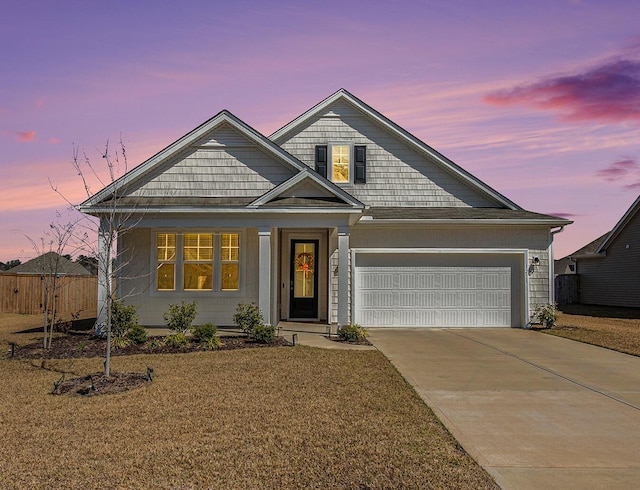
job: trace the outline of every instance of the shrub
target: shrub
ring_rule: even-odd
[[[154,337],[146,342],[145,347],[146,348],[150,350],[154,350],[158,349],[163,346],[164,346],[164,341],[162,338],[158,337]]]
[[[186,303],[183,301],[179,304],[170,304],[169,309],[164,315],[164,319],[169,329],[176,333],[186,334],[189,330],[197,314],[197,305],[195,300],[193,303]]]
[[[131,329],[138,326],[137,305],[125,305],[122,299],[115,299],[115,297],[111,303],[111,331],[114,336],[124,337],[127,332]]]
[[[256,326],[250,334],[251,338],[257,342],[262,343],[271,343],[276,337],[276,330],[274,326],[261,324]]]
[[[112,335],[111,338],[111,347],[115,349],[127,347],[127,346],[131,345],[132,341],[127,337],[123,335]]]
[[[531,322],[541,324],[545,328],[550,328],[556,326],[556,305],[552,303],[551,304],[539,305],[534,311],[532,315]]]
[[[250,336],[256,327],[264,324],[264,319],[258,307],[255,303],[239,303],[233,318],[234,323],[246,333]]]
[[[202,342],[212,338],[216,337],[217,331],[217,327],[211,323],[206,323],[206,324],[194,326],[191,327],[191,332],[195,341]]]
[[[349,324],[338,329],[338,335],[342,340],[347,341],[353,341],[351,342],[361,341],[365,339],[367,335],[366,329],[357,324]]]
[[[212,350],[220,347],[222,344],[221,340],[216,336],[214,336],[201,341],[200,345],[206,349],[210,349]]]
[[[136,344],[140,344],[146,342],[148,338],[147,330],[142,326],[137,324],[131,328],[126,332],[126,336],[132,343]]]
[[[189,341],[183,332],[177,332],[169,335],[164,338],[164,345],[174,348],[180,348],[187,345]]]

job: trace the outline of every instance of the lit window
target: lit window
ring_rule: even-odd
[[[235,233],[157,233],[157,256],[156,287],[158,291],[238,291],[240,287],[239,275],[240,261],[240,234]]]
[[[211,290],[213,286],[213,235],[209,234],[184,234],[183,254],[184,290]]]
[[[175,285],[176,234],[158,234],[157,239],[157,290],[175,290]]]
[[[332,156],[331,160],[332,164],[331,173],[333,182],[340,183],[348,183],[350,178],[349,174],[350,164],[350,147],[347,145],[332,145],[331,150]]]
[[[221,284],[222,291],[239,290],[239,234],[222,234],[221,241],[221,269],[222,273]]]

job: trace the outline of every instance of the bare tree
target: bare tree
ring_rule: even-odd
[[[83,212],[87,220],[80,225],[85,229],[82,235],[85,249],[98,259],[98,277],[99,299],[98,320],[96,330],[105,332],[107,342],[104,368],[105,376],[110,376],[112,319],[111,315],[115,294],[112,278],[117,276],[128,267],[126,250],[118,246],[118,239],[129,229],[133,228],[140,219],[141,213],[134,204],[123,210],[122,201],[127,195],[129,188],[127,177],[128,165],[126,148],[121,138],[118,147],[115,151],[111,150],[108,140],[101,155],[104,165],[105,179],[98,171],[84,151],[81,155],[79,148],[74,145],[72,164],[82,182],[88,200],[74,207]],[[90,180],[97,181],[102,189],[95,194],[91,189]],[[89,238],[95,236],[96,226],[98,230],[97,242]],[[54,190],[69,202],[53,185]],[[98,218],[98,223],[87,215]]]
[[[61,287],[61,262],[67,258],[62,255],[64,251],[70,247],[77,247],[74,237],[76,227],[81,218],[77,217],[66,222],[61,221],[62,216],[57,212],[57,221],[50,223],[49,228],[38,241],[26,236],[37,255],[36,260],[37,268],[41,274],[43,286],[43,313],[44,317],[43,328],[43,347],[47,349],[51,348],[53,333],[58,317],[56,298]]]

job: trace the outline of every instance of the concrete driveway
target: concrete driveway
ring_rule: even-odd
[[[527,330],[513,329],[369,329],[369,339],[393,364],[439,417],[464,448],[506,489],[578,488],[583,489],[640,488],[640,358]]]

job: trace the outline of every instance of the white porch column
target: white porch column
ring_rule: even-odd
[[[110,249],[111,243],[110,230],[109,223],[107,218],[101,218],[98,231],[98,275],[97,324],[106,324],[108,320],[108,310],[107,312],[109,291],[112,291],[112,269]]]
[[[262,313],[265,323],[272,325],[271,308],[271,229],[260,228],[258,233],[259,237],[259,299],[258,304],[259,308]]]
[[[338,233],[338,328],[349,324],[349,269],[348,265],[349,249],[349,228],[339,228]]]

